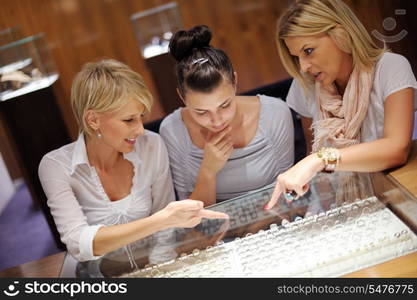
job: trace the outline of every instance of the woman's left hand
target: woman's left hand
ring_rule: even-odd
[[[315,152],[306,157],[291,168],[277,177],[277,182],[274,191],[270,200],[265,207],[267,210],[272,208],[277,202],[280,195],[287,192],[292,191],[297,193],[296,199],[307,192],[309,187],[309,183],[314,176],[320,171],[324,168],[324,163],[321,158],[319,158]]]

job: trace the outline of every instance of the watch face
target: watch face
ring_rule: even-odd
[[[336,162],[339,158],[340,157],[339,150],[335,148],[324,148],[319,151],[319,156],[329,162]]]
[[[329,160],[336,161],[339,159],[339,150],[335,149],[328,149],[330,150],[329,155]]]
[[[333,161],[337,160],[337,151],[336,151],[333,149],[329,149],[328,154],[327,152],[328,160]]]

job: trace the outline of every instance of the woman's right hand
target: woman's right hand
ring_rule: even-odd
[[[233,151],[233,143],[232,139],[230,135],[231,128],[232,127],[228,126],[221,131],[216,133],[209,132],[206,137],[206,141],[204,149],[204,156],[201,167],[204,170],[212,175],[216,174],[223,168]]]
[[[265,205],[265,209],[268,210],[272,208],[278,201],[279,196],[287,191],[295,191],[297,195],[296,198],[297,198],[303,195],[308,191],[309,187],[309,183],[314,176],[325,167],[322,159],[317,156],[317,153],[314,153],[307,156],[292,167],[277,177],[277,182],[270,201]],[[288,200],[286,201],[290,202],[293,200]]]
[[[183,200],[171,202],[163,209],[156,213],[162,215],[162,220],[167,228],[176,227],[189,228],[194,227],[200,223],[203,218],[214,219],[228,219],[229,217],[227,214],[220,212],[204,209],[204,204],[202,201],[194,200],[186,199],[188,200]]]

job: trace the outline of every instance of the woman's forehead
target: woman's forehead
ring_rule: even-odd
[[[207,110],[214,108],[222,104],[226,101],[234,97],[235,93],[234,85],[230,83],[224,82],[219,86],[208,93],[200,92],[191,90],[187,92],[186,97],[186,101],[188,106],[194,109],[198,109]]]
[[[145,110],[145,106],[139,101],[135,99],[131,98],[129,98],[118,108],[117,108],[113,111],[107,113],[109,117],[115,117],[127,115],[131,115],[142,114]]]
[[[296,36],[286,37],[284,40],[291,54],[291,55],[295,55],[298,56],[304,47],[310,45],[320,43],[325,38],[329,36],[326,34],[316,34],[318,35],[304,36]]]

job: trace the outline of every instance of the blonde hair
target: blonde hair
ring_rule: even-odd
[[[310,36],[325,33],[329,35],[334,41],[340,50],[352,55],[354,65],[362,69],[369,69],[379,60],[383,53],[387,51],[386,46],[381,48],[377,46],[363,25],[349,7],[342,0],[299,0],[294,3],[279,19],[277,23],[277,46],[280,58],[285,68],[289,74],[300,82],[307,92],[314,82],[312,76],[301,73],[298,58],[291,55],[285,43],[284,39],[288,37],[303,36]]]
[[[142,103],[145,107],[145,114],[150,112],[153,100],[152,96],[140,75],[121,62],[111,59],[107,59],[101,61],[85,64],[80,72],[78,73],[73,81],[71,91],[71,103],[73,111],[79,127],[79,132],[84,132],[89,136],[93,134],[93,130],[86,121],[85,114],[87,110],[94,110],[101,113],[116,111],[122,107],[130,99],[135,99]]]

